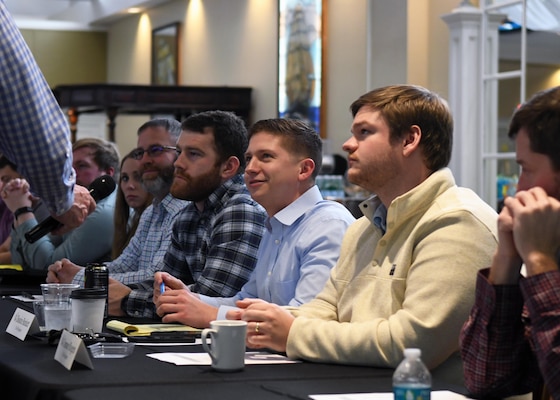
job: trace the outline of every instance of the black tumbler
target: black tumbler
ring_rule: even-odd
[[[104,317],[106,318],[108,315],[108,285],[109,273],[108,269],[106,265],[102,263],[88,263],[85,268],[84,281],[84,288],[89,288],[102,289],[105,291],[105,295],[106,299]]]

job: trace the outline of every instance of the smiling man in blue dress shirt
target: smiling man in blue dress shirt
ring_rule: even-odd
[[[311,300],[323,287],[338,258],[340,245],[346,229],[354,220],[349,211],[341,204],[323,199],[314,181],[321,166],[322,144],[317,132],[300,120],[271,119],[257,122],[249,131],[249,146],[246,153],[245,183],[252,197],[264,207],[268,215],[265,231],[257,255],[257,264],[249,280],[234,297],[211,297],[193,293],[179,280],[166,273],[156,273],[154,297],[158,315],[162,316],[164,322],[178,322],[198,327],[207,327],[212,320],[225,318],[226,311],[232,308],[237,300],[248,298],[256,298],[282,305],[298,306]],[[164,294],[160,293],[159,286],[163,282],[166,287]],[[230,312],[229,317],[235,317],[235,312]]]

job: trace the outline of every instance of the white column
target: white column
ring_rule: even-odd
[[[482,159],[482,136],[480,132],[480,118],[487,118],[497,122],[497,97],[494,92],[485,104],[494,104],[487,108],[491,115],[485,116],[481,115],[480,106],[483,94],[483,87],[481,73],[481,48],[482,12],[467,1],[463,1],[458,8],[454,9],[450,14],[443,15],[442,19],[446,22],[450,30],[449,55],[449,87],[448,100],[455,120],[454,131],[453,152],[450,165],[458,184],[472,189],[480,194],[483,186],[482,177],[483,164]],[[503,15],[494,14],[489,16],[488,33],[487,41],[491,43],[485,56],[485,64],[491,66],[487,73],[497,73],[498,47],[497,43],[498,37],[497,27]]]

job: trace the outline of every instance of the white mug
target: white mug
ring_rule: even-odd
[[[228,372],[240,370],[244,368],[246,335],[247,325],[246,321],[236,320],[217,320],[210,322],[210,328],[204,329],[201,334],[202,345],[204,349],[210,356],[212,360],[212,368],[218,371]],[[209,335],[211,338],[211,345],[209,345],[207,339]]]

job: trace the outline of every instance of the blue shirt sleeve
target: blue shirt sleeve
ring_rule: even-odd
[[[98,262],[109,254],[112,246],[114,225],[113,224],[114,207],[116,194],[116,190],[108,197],[100,201],[94,212],[87,217],[83,224],[61,237],[49,235],[44,236],[34,243],[30,243],[25,239],[24,234],[36,225],[37,221],[33,219],[26,221],[15,229],[15,235],[12,235],[12,253],[16,253],[23,257],[24,265],[29,268],[41,270],[46,270],[51,263],[66,257],[79,266],[89,262]]]

